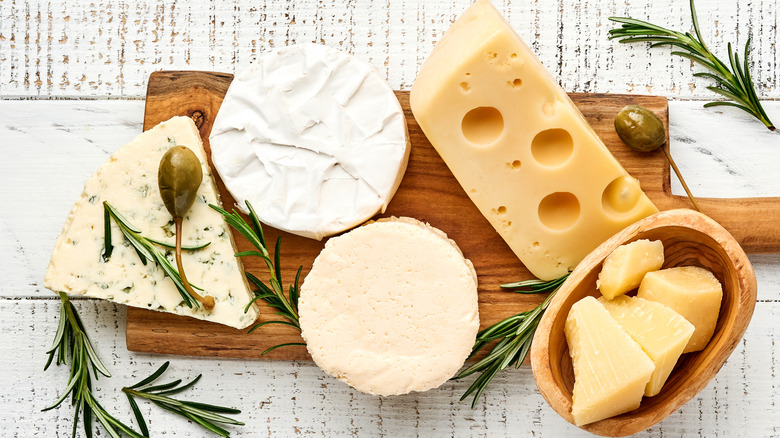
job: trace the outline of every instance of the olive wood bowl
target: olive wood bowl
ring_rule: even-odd
[[[554,410],[570,423],[574,424],[571,413],[574,378],[572,364],[564,332],[564,325],[570,309],[574,303],[587,296],[601,296],[595,285],[604,258],[621,245],[640,239],[661,240],[664,245],[664,268],[679,266],[698,266],[711,270],[723,287],[723,297],[716,327],[712,338],[704,350],[682,355],[660,393],[653,397],[644,397],[638,409],[613,417],[582,426],[585,431],[604,436],[625,436],[637,433],[650,427],[664,419],[690,400],[710,382],[742,338],[754,311],[757,289],[755,274],[745,253],[730,233],[712,219],[693,210],[679,209],[665,211],[636,222],[615,235],[591,252],[575,269],[551,301],[535,333],[531,355],[531,361],[534,377],[540,392]]]

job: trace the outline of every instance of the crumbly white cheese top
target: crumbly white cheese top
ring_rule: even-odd
[[[52,290],[110,300],[118,303],[198,318],[242,329],[253,323],[257,316],[257,310],[253,305],[246,314],[243,309],[252,299],[240,263],[234,256],[236,251],[227,225],[219,213],[210,208],[208,204],[220,205],[219,197],[196,126],[189,117],[176,117],[158,125],[117,150],[87,181],[83,193],[74,206],[56,243],[43,285]],[[103,201],[107,201],[147,237],[171,243],[175,242],[173,221],[160,196],[157,179],[159,163],[162,156],[173,145],[185,145],[193,151],[202,163],[203,178],[195,203],[183,221],[183,246],[194,246],[210,242],[206,248],[195,251],[183,251],[182,259],[188,280],[214,298],[216,303],[212,311],[188,308],[172,282],[151,259],[144,265],[132,246],[125,241],[117,225],[111,220],[114,250],[108,262],[103,260],[104,244],[104,212]],[[167,250],[167,255],[175,267],[173,250]]]
[[[395,218],[371,223],[329,240],[315,261],[301,288],[299,312],[302,335],[315,362],[327,373],[366,393],[380,395],[404,394],[413,391],[423,391],[439,386],[456,373],[470,353],[479,327],[477,293],[477,276],[471,263],[443,232],[413,219]]]
[[[224,183],[236,200],[238,208],[245,209],[245,199],[251,202],[261,221],[279,229],[303,236],[317,239],[344,231],[369,219],[378,212],[384,212],[402,179],[409,156],[410,145],[403,111],[390,86],[371,66],[343,52],[322,45],[304,44],[279,48],[262,55],[254,65],[236,75],[219,110],[210,138],[213,162]]]

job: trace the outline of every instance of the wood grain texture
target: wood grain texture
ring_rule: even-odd
[[[480,323],[483,328],[511,315],[535,307],[544,298],[536,295],[519,295],[502,292],[498,285],[532,277],[467,196],[420,129],[409,108],[408,92],[396,92],[405,111],[412,147],[409,165],[403,181],[384,216],[407,216],[423,220],[442,230],[460,246],[465,256],[472,261],[479,276]],[[127,343],[130,350],[172,354],[257,358],[261,352],[274,345],[301,341],[299,334],[292,328],[274,325],[264,327],[261,332],[246,336],[230,328],[152,311],[132,308],[128,312]],[[614,115],[628,103],[643,105],[658,113],[668,124],[668,112],[666,98],[631,95],[573,94],[573,99],[604,142],[629,173],[640,180],[642,188],[661,210],[687,206],[689,199],[671,195],[669,166],[661,150],[650,154],[638,153],[626,148],[616,135],[613,126]],[[151,74],[143,129],[148,129],[176,115],[192,116],[200,130],[206,150],[210,151],[208,136],[223,96],[231,79],[231,75],[202,72],[162,72]],[[700,199],[702,208],[727,228],[750,252],[780,250],[780,232],[775,231],[774,223],[780,218],[780,198],[759,199]],[[282,236],[283,278],[293,279],[298,266],[303,266],[303,279],[325,243],[266,228],[269,243]],[[305,347],[290,347],[273,351],[264,357],[271,359],[309,359]],[[265,279],[265,266],[260,259],[243,258],[245,270]],[[231,207],[235,202],[215,172],[224,205]],[[275,318],[271,309],[261,304],[261,321]],[[239,251],[251,250],[249,244],[240,236],[236,236]]]
[[[533,278],[471,201],[428,141],[410,111],[407,92],[396,92],[405,112],[412,147],[408,167],[402,183],[383,216],[409,216],[427,222],[443,231],[458,244],[465,256],[472,261],[479,276],[480,326],[485,327],[513,314],[535,307],[544,298],[536,295],[512,294],[500,291],[499,284]],[[274,345],[291,342],[302,342],[298,332],[285,326],[270,325],[251,335],[246,335],[228,327],[131,307],[128,312],[127,345],[133,351],[191,355],[249,358],[259,358],[261,352]],[[144,123],[144,128],[148,129],[175,115],[190,116],[198,120],[206,150],[210,152],[208,134],[231,75],[200,72],[156,72],[150,76]],[[306,275],[324,243],[265,227],[266,237],[270,243],[282,235],[282,278],[293,279],[298,266],[303,266],[302,279]],[[616,135],[611,127],[613,114],[627,102],[615,97],[575,96],[597,130],[617,150]],[[264,359],[310,359],[305,347],[291,347],[272,351]],[[631,102],[644,105],[660,113],[667,120],[666,98],[642,96],[631,96]],[[243,258],[244,269],[266,279],[265,266],[260,259]],[[235,202],[215,172],[217,183],[224,205],[231,207]],[[662,176],[665,166],[661,155],[653,155],[654,164],[646,165]],[[275,319],[272,308],[260,303],[260,321]],[[251,250],[247,241],[234,233],[239,251]]]
[[[165,361],[172,361],[165,382],[178,378],[190,379],[203,372],[203,379],[180,397],[231,406],[243,411],[237,417],[248,425],[230,428],[232,438],[308,436],[341,437],[503,437],[559,437],[586,438],[592,435],[569,424],[551,409],[535,387],[530,367],[512,368],[498,375],[475,410],[466,402],[457,402],[469,382],[449,381],[436,390],[396,397],[375,397],[360,393],[324,373],[311,362],[226,360],[140,354],[126,351],[122,334],[126,307],[99,300],[79,299],[74,301],[100,356],[114,376],[109,379],[101,378],[94,383],[99,402],[124,422],[133,423],[133,416],[121,387],[146,377]],[[692,401],[664,421],[636,436],[643,438],[666,436],[685,438],[732,436],[740,432],[749,437],[776,437],[780,430],[776,420],[780,410],[780,393],[776,391],[776,374],[780,369],[769,354],[765,365],[754,360],[770,350],[780,312],[780,303],[765,304],[758,307],[748,334],[713,382]],[[6,410],[0,421],[3,438],[71,437],[72,409],[68,404],[48,413],[39,411],[56,399],[67,380],[67,367],[53,367],[44,373],[42,368],[57,322],[59,304],[55,299],[0,300],[0,329],[4,335],[0,340],[0,365],[5,370],[2,379],[15,390],[0,392],[0,403]],[[139,402],[140,408],[147,420],[153,437],[208,437],[196,426],[149,403]]]
[[[471,1],[436,2],[423,0],[350,0],[343,2],[299,0],[176,2],[172,0],[0,0],[0,137],[3,141],[0,179],[6,208],[0,209],[0,266],[0,349],[1,383],[14,390],[0,393],[0,405],[8,409],[0,421],[3,437],[71,436],[72,410],[68,405],[47,413],[39,410],[57,397],[68,376],[65,367],[41,371],[57,319],[57,307],[40,284],[55,238],[88,176],[115,150],[140,132],[148,74],[159,69],[194,69],[232,72],[247,66],[262,52],[289,43],[313,41],[344,49],[375,65],[395,89],[409,89],[421,64],[446,29]],[[149,374],[164,360],[172,360],[171,376],[189,378],[203,372],[205,379],[187,394],[195,399],[238,407],[247,426],[230,430],[233,436],[447,436],[590,437],[589,433],[570,425],[549,407],[534,386],[530,366],[500,372],[475,410],[458,400],[469,382],[449,382],[437,390],[400,397],[369,397],[323,374],[313,363],[300,361],[223,360],[128,353],[124,341],[125,307],[101,301],[79,300],[77,304],[92,339],[115,377],[95,382],[99,401],[125,422],[133,420],[120,386]],[[691,77],[699,68],[680,58],[671,58],[666,48],[648,50],[645,44],[626,46],[607,41],[608,15],[627,15],[690,30],[687,1],[653,2],[583,0],[531,1],[493,0],[566,90],[578,92],[651,93],[670,97],[672,152],[695,195],[715,197],[780,196],[778,140],[754,129],[753,120],[734,109],[701,109],[701,102],[679,102],[680,99],[713,99],[705,81]],[[780,255],[750,255],[760,286],[755,314],[745,337],[711,384],[670,417],[637,437],[780,437],[780,349]],[[762,99],[780,99],[777,56],[779,0],[697,0],[704,36],[715,52],[723,56],[728,40],[741,45],[751,36],[751,69]],[[148,404],[140,404],[154,436],[201,436],[199,428]],[[768,110],[772,107],[780,120],[780,102],[765,102]],[[673,193],[683,194],[676,181],[672,180]]]
[[[439,2],[420,0],[350,0],[345,2],[313,0],[284,1],[214,0],[200,2],[101,0],[0,0],[0,95],[24,97],[91,96],[144,97],[148,74],[161,69],[195,69],[233,72],[246,66],[264,51],[291,43],[316,42],[343,49],[378,67],[394,89],[409,90],[420,65],[455,18],[470,4],[470,0]],[[671,58],[669,48],[647,49],[647,44],[623,45],[607,40],[607,31],[615,26],[607,18],[614,15],[644,19],[676,30],[691,31],[688,1],[664,2],[633,2],[626,0],[543,0],[525,1],[495,0],[496,6],[567,91],[658,94],[676,98],[712,99],[718,96],[705,88],[710,82],[692,75],[701,69],[681,57]],[[724,56],[728,41],[740,47],[752,38],[750,66],[761,98],[780,99],[777,46],[780,0],[700,1],[696,4],[706,41],[715,53]]]
[[[536,388],[529,365],[499,373],[475,409],[458,400],[471,381],[451,382],[436,390],[399,397],[371,397],[359,393],[328,376],[311,362],[236,360],[167,356],[128,352],[125,343],[126,307],[98,300],[81,299],[76,302],[89,334],[114,377],[95,382],[99,401],[124,421],[133,421],[121,387],[145,377],[166,360],[171,360],[170,377],[191,378],[203,372],[205,379],[188,393],[193,399],[238,407],[247,426],[233,429],[232,437],[320,435],[327,436],[494,437],[499,436],[587,437],[592,435],[569,424],[549,407]],[[52,294],[40,285],[55,240],[87,177],[120,146],[134,138],[142,128],[144,102],[135,100],[0,101],[0,138],[17,147],[4,150],[6,160],[0,160],[0,186],[17,188],[5,193],[6,208],[0,210],[0,255],[6,262],[0,266],[0,322],[1,382],[16,390],[0,394],[0,405],[9,408],[0,421],[3,437],[70,436],[72,413],[70,405],[48,412],[39,411],[57,397],[68,376],[64,366],[41,372],[56,325],[58,306],[54,304]],[[637,436],[644,438],[666,436],[690,438],[724,436],[776,437],[780,435],[780,358],[777,341],[780,337],[780,255],[750,255],[760,287],[753,319],[744,338],[714,380],[690,402],[662,422]],[[149,404],[140,404],[155,436],[200,436],[197,427]],[[730,144],[717,141],[731,132],[732,124],[725,124],[726,129],[671,147],[708,148],[716,156],[729,153]],[[707,156],[676,157],[679,164],[698,172]],[[705,185],[731,175],[721,166],[701,175]],[[719,193],[723,196],[749,196],[748,187],[728,186]],[[748,174],[762,163],[750,163],[747,156],[745,166],[736,170]],[[771,186],[780,195],[780,179]],[[681,104],[670,102],[671,111],[678,110]],[[706,120],[709,111],[698,115]]]
[[[531,362],[537,387],[548,402],[564,418],[574,425],[571,413],[574,376],[571,357],[564,332],[565,323],[572,305],[586,296],[600,297],[596,282],[605,258],[621,245],[640,239],[661,240],[664,245],[664,268],[683,266],[698,266],[711,271],[723,286],[723,296],[716,326],[711,339],[704,350],[683,355],[668,378],[660,393],[652,397],[645,397],[638,409],[613,417],[582,426],[584,430],[603,436],[628,436],[644,430],[661,421],[690,400],[712,380],[741,340],[753,315],[757,294],[756,277],[747,256],[734,238],[722,227],[711,219],[691,210],[681,209],[661,212],[631,225],[602,244],[580,263],[552,300],[536,331],[531,354]]]

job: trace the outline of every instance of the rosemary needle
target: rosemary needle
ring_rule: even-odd
[[[288,295],[285,296],[282,283],[280,259],[281,249],[281,236],[277,239],[272,260],[268,251],[262,227],[256,213],[251,204],[247,200],[246,205],[249,212],[249,217],[251,225],[235,210],[231,213],[215,205],[209,206],[223,215],[227,223],[246,238],[256,249],[237,253],[235,257],[257,256],[264,260],[270,275],[270,287],[261,281],[258,277],[247,272],[246,275],[248,279],[255,287],[255,296],[245,309],[245,313],[255,301],[263,299],[270,307],[277,309],[276,315],[282,316],[284,320],[275,320],[265,321],[255,325],[248,331],[251,332],[262,326],[270,324],[279,324],[291,326],[300,330],[298,311],[299,283],[302,266],[298,268],[293,285],[289,286]],[[281,347],[306,345],[303,343],[284,343],[272,347],[264,351],[262,355]]]
[[[228,417],[222,414],[237,414],[241,412],[237,409],[202,403],[179,400],[168,396],[179,393],[195,385],[200,379],[202,375],[198,375],[195,379],[183,385],[178,386],[183,382],[179,379],[165,384],[152,385],[168,368],[170,362],[166,362],[156,370],[153,374],[132,386],[122,388],[128,399],[137,421],[145,436],[149,436],[148,428],[134,397],[147,399],[157,406],[188,419],[216,434],[225,437],[229,437],[231,433],[219,425],[222,424],[243,426],[244,423]]]
[[[501,287],[516,293],[529,294],[550,292],[547,298],[537,307],[529,311],[523,312],[505,319],[479,332],[469,358],[473,356],[493,341],[498,341],[493,347],[487,356],[459,373],[454,379],[460,379],[475,373],[481,373],[463,395],[461,401],[474,394],[471,407],[474,408],[482,394],[497,373],[511,365],[519,368],[530,350],[534,334],[544,312],[557,291],[568,277],[568,273],[561,277],[550,281],[530,280],[501,285]]]
[[[776,129],[760,103],[749,69],[748,57],[749,53],[750,39],[746,42],[743,61],[740,62],[739,54],[733,50],[730,42],[728,46],[729,64],[724,63],[712,53],[703,40],[693,0],[689,0],[694,32],[693,36],[690,32],[680,33],[648,22],[625,17],[609,17],[610,20],[623,25],[609,31],[609,39],[619,39],[619,43],[650,42],[650,47],[669,46],[682,50],[671,51],[671,54],[689,59],[707,68],[710,72],[697,72],[694,76],[713,80],[716,85],[706,87],[711,91],[720,94],[733,102],[717,101],[706,103],[704,107],[723,106],[730,106],[738,108],[752,115],[772,131]]]
[[[130,243],[140,258],[142,263],[146,266],[147,260],[151,260],[161,267],[166,276],[172,280],[187,308],[200,307],[198,300],[190,294],[185,286],[182,278],[163,252],[157,249],[153,244],[160,245],[169,248],[175,248],[174,246],[142,236],[141,231],[133,226],[108,202],[104,200],[104,235],[105,247],[103,259],[107,261],[113,252],[113,247],[111,235],[110,219],[113,218],[123,235],[126,241]],[[210,243],[194,247],[181,247],[182,249],[191,250],[201,249]],[[201,289],[189,284],[194,288]]]
[[[95,398],[92,389],[92,376],[97,380],[98,374],[108,377],[112,376],[97,355],[86,333],[82,322],[75,308],[65,293],[60,292],[61,305],[59,323],[52,347],[47,352],[49,357],[43,370],[47,370],[52,363],[58,365],[70,362],[70,376],[65,390],[55,402],[42,410],[46,411],[56,408],[70,395],[75,408],[72,437],[77,437],[79,414],[82,416],[85,435],[89,438],[93,436],[93,419],[97,419],[109,436],[119,438],[124,435],[133,438],[149,437],[149,431],[134,397],[146,398],[159,407],[183,416],[220,436],[227,437],[231,434],[218,424],[243,425],[245,424],[224,415],[226,414],[239,414],[239,410],[215,405],[174,399],[169,396],[183,391],[191,387],[200,380],[201,374],[188,383],[180,386],[182,380],[176,380],[170,383],[151,386],[154,381],[161,376],[170,364],[166,361],[155,373],[135,385],[123,388],[139,426],[140,433],[108,413]]]
[[[110,436],[116,438],[120,438],[120,433],[135,438],[143,438],[143,436],[108,413],[95,398],[92,391],[92,374],[97,380],[98,374],[108,377],[112,376],[98,357],[86,333],[82,322],[75,308],[65,293],[59,292],[61,303],[58,327],[52,347],[47,351],[48,359],[43,371],[48,369],[56,357],[56,365],[65,364],[70,360],[70,376],[66,389],[54,403],[42,410],[47,411],[57,407],[70,395],[75,409],[72,433],[72,437],[76,437],[79,415],[82,414],[84,431],[87,437],[92,437],[93,418],[96,418]]]

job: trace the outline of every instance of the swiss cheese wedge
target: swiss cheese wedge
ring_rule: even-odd
[[[566,94],[488,0],[477,0],[450,28],[424,63],[411,90],[410,103],[416,120],[470,198],[533,275],[545,280],[556,278],[571,270],[593,249],[621,228],[658,211],[640,188],[638,181],[630,176],[613,157]]]
[[[245,328],[256,320],[257,310],[254,305],[244,312],[252,297],[239,262],[234,256],[236,252],[230,231],[221,214],[208,206],[221,203],[198,130],[190,118],[175,117],[145,132],[116,151],[86,182],[83,193],[74,206],[56,243],[44,280],[44,286],[53,291],[104,299],[132,306],[189,316],[238,328]],[[104,244],[104,201],[108,201],[132,225],[141,231],[141,235],[172,244],[175,238],[172,218],[165,207],[159,193],[157,174],[161,157],[172,145],[182,145],[191,149],[201,161],[203,178],[196,201],[184,219],[183,246],[196,246],[209,242],[208,246],[200,250],[183,252],[183,263],[188,280],[217,301],[212,311],[186,307],[173,283],[151,259],[144,265],[133,247],[125,242],[118,226],[111,220],[113,253],[107,261],[103,260]],[[168,255],[173,264],[173,250]]]

